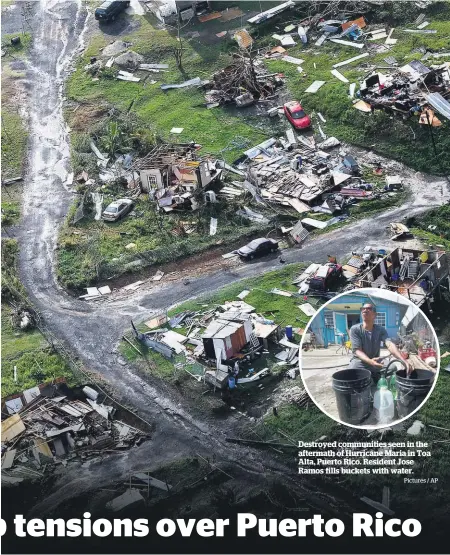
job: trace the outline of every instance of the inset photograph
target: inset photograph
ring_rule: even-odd
[[[361,428],[381,428],[395,424],[411,416],[425,403],[435,385],[439,369],[439,347],[435,331],[425,314],[412,302],[403,296],[387,290],[370,288],[350,291],[336,297],[321,307],[311,320],[302,338],[300,364],[301,377],[311,398],[322,411],[338,422]]]

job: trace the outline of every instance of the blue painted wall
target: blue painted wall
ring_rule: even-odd
[[[343,337],[344,341],[349,340],[347,327],[348,321],[347,315],[352,315],[354,319],[360,322],[361,320],[358,307],[362,306],[365,302],[371,302],[370,298],[356,298],[351,295],[346,295],[339,298],[336,302],[340,305],[352,305],[352,309],[345,309],[340,306],[334,311],[332,302],[315,317],[310,327],[311,331],[315,334],[320,345],[328,346],[328,344],[340,344]],[[384,325],[388,333],[389,337],[393,339],[397,338],[400,327],[400,323],[407,309],[407,306],[397,304],[391,301],[383,299],[376,300],[377,314],[384,317],[384,322],[378,322]],[[333,323],[331,327],[325,325],[325,321]],[[359,306],[355,308],[355,303]]]

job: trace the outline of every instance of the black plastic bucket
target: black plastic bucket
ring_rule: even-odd
[[[372,376],[370,370],[356,369],[349,369],[335,372],[332,377],[332,386],[335,392],[338,411],[340,419],[344,422],[357,425],[367,418],[371,410],[371,390]]]
[[[396,372],[397,404],[397,413],[399,418],[404,418],[421,405],[430,391],[434,381],[435,374],[429,370],[419,369],[413,372],[408,378],[406,375],[406,370],[401,370]]]

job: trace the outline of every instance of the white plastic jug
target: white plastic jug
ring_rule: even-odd
[[[393,394],[388,388],[383,386],[375,392],[373,405],[377,419],[379,424],[388,424],[393,420],[395,412],[394,401]]]

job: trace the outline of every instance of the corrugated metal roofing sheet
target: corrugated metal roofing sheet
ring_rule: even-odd
[[[425,97],[428,103],[436,109],[439,113],[445,117],[450,120],[450,104],[447,100],[443,98],[441,94],[437,93],[431,93]]]

